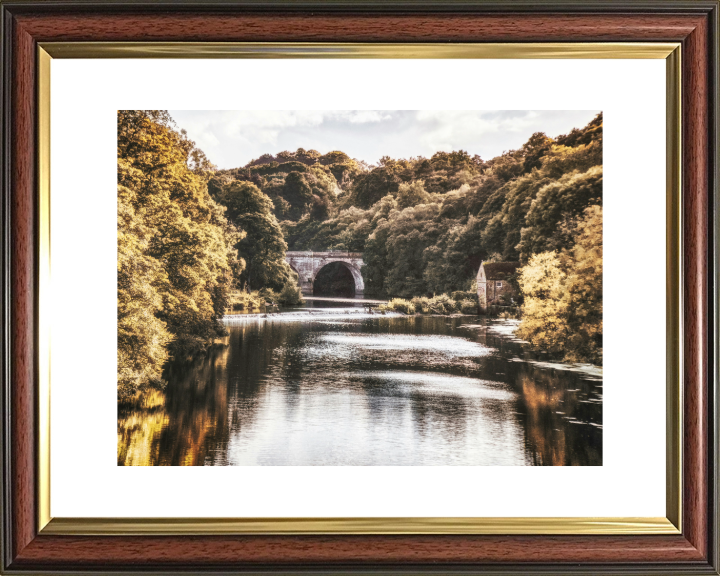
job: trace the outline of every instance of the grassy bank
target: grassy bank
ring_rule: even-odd
[[[226,314],[230,314],[241,311],[263,311],[270,306],[291,306],[303,304],[304,300],[300,291],[288,283],[282,291],[278,292],[267,288],[257,291],[245,292],[247,291],[236,291],[231,294],[229,300],[229,305]]]
[[[395,311],[410,315],[415,314],[432,314],[447,315],[459,313],[466,314],[478,314],[478,308],[477,297],[471,292],[458,291],[451,294],[452,295],[443,294],[430,297],[415,297],[410,300],[395,298],[384,304],[379,307],[379,311]]]

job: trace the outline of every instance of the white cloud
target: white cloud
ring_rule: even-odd
[[[436,152],[463,149],[472,154],[478,154],[485,159],[491,159],[504,151],[519,148],[534,132],[541,131],[551,136],[566,133],[574,127],[583,127],[598,111],[474,111],[452,110],[389,111],[379,110],[316,110],[170,111],[171,115],[215,164],[223,168],[240,167],[264,153],[275,154],[283,150],[315,149],[323,153],[333,150],[341,150],[353,157],[373,163],[386,154],[397,159],[415,156],[430,156]]]
[[[371,122],[373,123],[391,119],[393,117],[389,114],[376,111],[369,111],[354,111],[349,116],[349,121],[354,124],[358,124]]]

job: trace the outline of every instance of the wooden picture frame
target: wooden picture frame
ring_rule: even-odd
[[[532,4],[476,2],[434,4],[418,3],[163,2],[118,1],[114,3],[71,1],[24,2],[10,0],[2,3],[2,201],[3,342],[2,449],[2,573],[217,572],[284,573],[349,572],[602,573],[718,574],[717,285],[717,149],[718,1],[621,2]],[[677,326],[679,357],[672,362],[682,383],[680,446],[668,445],[682,471],[675,486],[670,476],[668,491],[679,496],[681,530],[653,533],[574,533],[568,530],[530,534],[509,526],[483,533],[462,530],[394,530],[392,534],[343,530],[233,531],[221,527],[198,534],[189,529],[168,530],[167,524],[141,531],[130,529],[52,528],[44,514],[48,487],[42,464],[48,449],[42,418],[43,339],[39,284],[44,272],[47,211],[38,192],[47,176],[47,158],[42,146],[48,128],[41,120],[45,102],[38,87],[43,77],[43,45],[55,43],[70,51],[84,43],[123,43],[207,43],[352,43],[356,45],[390,44],[563,43],[678,43],[681,48],[678,153],[682,158],[682,171],[675,173],[681,195],[680,218],[679,288],[681,325]]]

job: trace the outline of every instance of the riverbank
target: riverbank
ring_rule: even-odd
[[[373,308],[356,306],[354,307],[310,308],[292,308],[276,312],[254,313],[248,313],[225,315],[222,320],[225,324],[232,324],[242,322],[264,321],[269,322],[303,322],[326,321],[336,321],[348,319],[359,320],[381,317],[391,318],[404,316],[400,313],[391,311],[379,311]]]
[[[118,410],[118,465],[155,465],[238,466],[259,465],[395,466],[602,465],[602,375],[596,368],[592,375],[577,365],[550,364],[513,338],[514,322],[457,315],[405,315],[399,312],[372,312],[361,306],[335,306],[327,302],[316,302],[317,308],[300,307],[273,314],[246,314],[225,322],[228,343],[189,363],[171,362],[164,374],[168,387],[148,403]]]
[[[460,313],[472,315],[478,313],[478,305],[477,298],[472,299],[470,296],[475,294],[468,292],[460,291],[451,293],[452,295],[443,294],[431,297],[415,297],[410,300],[406,300],[401,298],[394,298],[385,304],[379,307],[379,311],[398,311],[408,315],[419,314],[449,315],[451,314]]]

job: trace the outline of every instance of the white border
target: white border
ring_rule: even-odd
[[[449,60],[405,61],[383,60],[52,60],[51,151],[52,228],[51,513],[55,517],[213,516],[217,517],[310,516],[665,516],[665,96],[665,62],[661,60]],[[303,467],[171,468],[116,467],[115,327],[116,323],[116,109],[556,109],[604,110],[605,317],[604,466],[576,468],[452,467]]]

